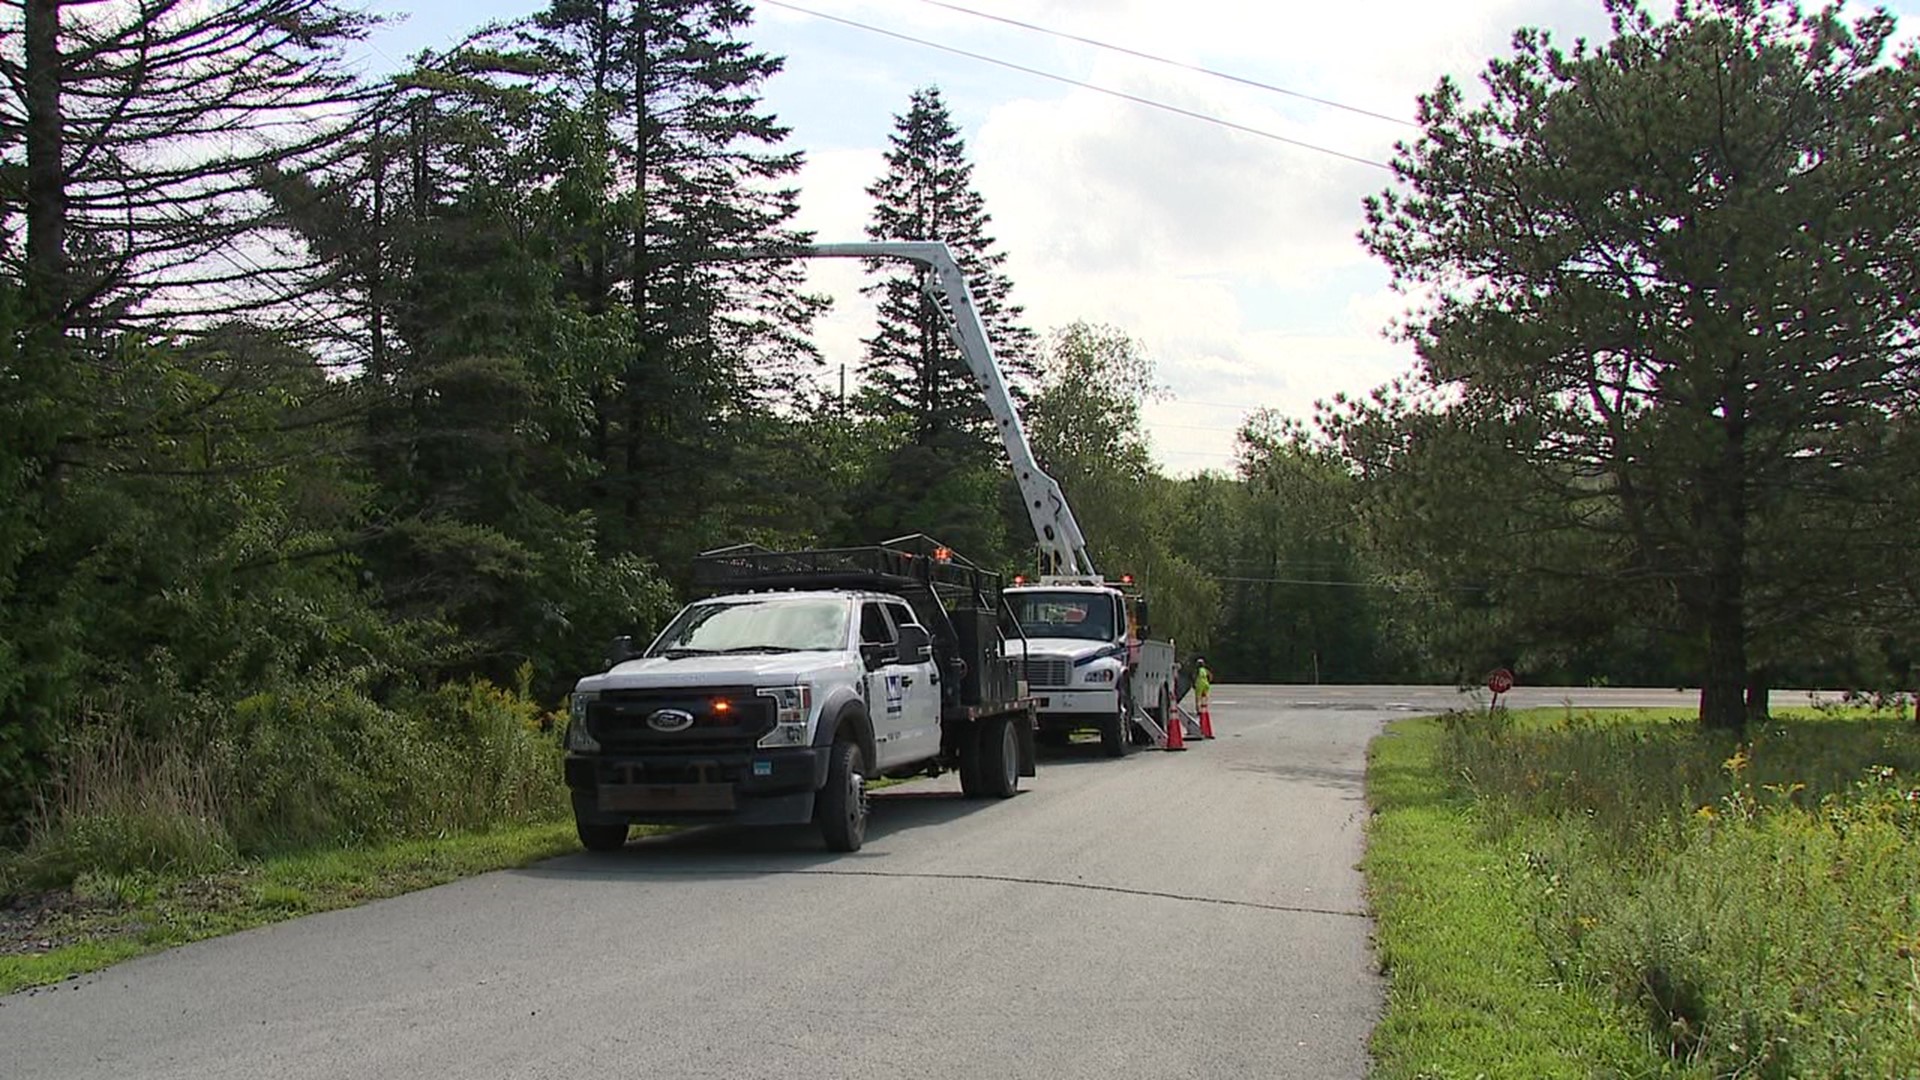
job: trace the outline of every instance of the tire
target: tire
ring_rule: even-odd
[[[855,852],[862,847],[869,817],[864,774],[864,755],[858,744],[849,740],[834,743],[830,754],[827,782],[816,803],[815,820],[828,849],[837,852]]]
[[[978,765],[977,796],[1006,799],[1018,793],[1019,771],[1019,750],[1018,733],[1011,719],[1003,717],[986,722],[979,727],[976,738]]]
[[[626,823],[602,823],[585,821],[576,816],[576,831],[579,839],[585,849],[591,852],[603,853],[620,851],[624,848],[630,829]]]
[[[1105,756],[1112,758],[1125,757],[1131,747],[1131,703],[1128,691],[1123,687],[1120,692],[1119,709],[1116,713],[1102,719],[1100,727],[1100,738],[1102,751]]]

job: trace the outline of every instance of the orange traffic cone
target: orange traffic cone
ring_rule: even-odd
[[[1210,740],[1215,738],[1211,723],[1209,705],[1204,701],[1200,704],[1199,714],[1200,738]]]
[[[1186,749],[1183,730],[1184,722],[1176,710],[1169,710],[1169,722],[1166,729],[1166,738],[1164,747],[1165,751],[1182,751]]]

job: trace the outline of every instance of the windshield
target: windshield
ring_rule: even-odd
[[[664,631],[649,650],[647,656],[679,656],[714,653],[837,651],[847,647],[849,604],[841,599],[814,598],[700,603],[689,607]]]
[[[1025,634],[1030,637],[1078,638],[1101,641],[1113,640],[1112,601],[1108,595],[1093,593],[1060,593],[1026,592],[1010,594],[1008,598]]]

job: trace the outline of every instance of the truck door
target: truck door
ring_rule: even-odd
[[[903,756],[910,760],[933,758],[938,754],[941,740],[940,716],[942,691],[939,681],[939,667],[931,660],[909,664],[903,655],[901,669],[907,684],[903,714],[906,726],[903,742],[909,752]],[[900,626],[917,623],[911,609],[904,602],[888,601],[885,606],[897,630]]]
[[[865,675],[868,712],[874,731],[878,761],[871,766],[876,771],[913,758],[908,745],[911,726],[907,712],[908,694],[917,679],[910,678],[911,670],[900,663],[896,633],[880,602],[866,601],[861,604],[860,629],[862,655],[879,656],[878,662],[869,664]]]

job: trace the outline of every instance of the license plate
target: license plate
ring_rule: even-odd
[[[599,809],[611,812],[685,811],[733,811],[736,806],[733,786],[725,784],[685,784],[681,785],[610,785],[599,788]]]

